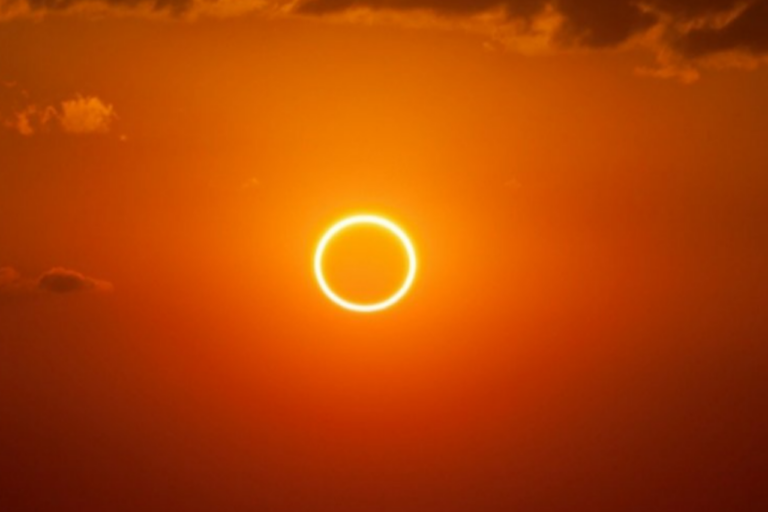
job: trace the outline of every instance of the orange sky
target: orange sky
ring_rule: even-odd
[[[742,8],[728,0],[653,0],[647,13],[623,2],[389,0],[231,3],[186,2],[31,4],[0,0],[0,473],[0,511],[419,511],[613,511],[762,510],[768,502],[765,487],[768,373],[768,134],[767,3],[761,0]],[[407,229],[418,249],[421,267],[413,290],[399,305],[381,314],[359,316],[338,308],[321,295],[312,273],[312,251],[323,231],[345,214],[384,213]]]

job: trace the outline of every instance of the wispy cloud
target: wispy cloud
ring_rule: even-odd
[[[75,134],[104,133],[109,132],[113,121],[117,118],[113,106],[105,103],[100,99],[94,96],[87,97],[79,96],[78,97],[62,102],[59,117],[59,121],[63,130],[68,133]]]
[[[113,290],[113,286],[110,282],[90,277],[76,271],[59,267],[53,268],[45,272],[36,278],[25,277],[12,267],[0,267],[0,296],[14,296],[41,293],[66,294],[88,292],[108,292]]]
[[[23,279],[21,275],[13,268],[9,267],[0,267],[0,296],[10,295],[22,292],[29,289],[29,282]]]
[[[95,96],[85,96],[79,95],[73,98],[65,100],[57,105],[42,105],[30,103],[6,116],[2,123],[6,128],[25,136],[54,131],[76,135],[99,134],[108,133],[117,117],[114,107]]]

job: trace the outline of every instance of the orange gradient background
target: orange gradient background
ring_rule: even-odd
[[[110,133],[97,136],[0,134],[0,263],[31,277],[58,265],[111,281],[113,293],[0,298],[0,509],[7,511],[387,511],[754,510],[765,494],[768,257],[768,72],[764,69],[715,73],[693,86],[635,76],[633,53],[577,52],[539,57],[488,51],[468,33],[249,17],[152,23],[131,17],[94,20],[53,16],[42,23],[19,20],[0,25],[2,55],[0,70],[43,103],[77,92],[97,94],[114,105],[119,117]],[[415,284],[403,301],[378,315],[355,315],[324,298],[313,276],[312,259],[319,236],[336,220],[360,211],[381,213],[404,227],[416,246],[420,265]],[[330,277],[349,293],[366,299],[392,284],[387,279],[360,290],[345,281],[341,247],[328,262]],[[399,282],[405,268],[401,250],[369,236],[363,247],[380,246],[389,277]]]

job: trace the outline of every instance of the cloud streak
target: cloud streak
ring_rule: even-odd
[[[295,7],[294,12],[308,16],[362,18],[388,17],[394,13],[407,18],[426,13],[443,22],[483,33],[502,47],[525,50],[531,40],[539,42],[534,48],[543,51],[566,51],[574,49],[607,49],[644,46],[656,55],[658,66],[644,71],[648,74],[690,81],[698,79],[698,69],[710,67],[753,67],[768,62],[768,0],[305,0]]]
[[[57,105],[40,105],[31,103],[5,117],[2,123],[5,127],[22,135],[27,136],[54,131],[59,131],[67,134],[80,135],[108,133],[117,117],[114,107],[95,96],[79,96],[66,100]]]
[[[37,289],[41,291],[62,294],[78,292],[99,291],[111,291],[113,288],[112,284],[108,282],[88,277],[78,272],[60,267],[51,269],[44,273],[37,279],[36,284]]]
[[[59,267],[53,268],[45,272],[37,278],[24,277],[12,267],[0,267],[0,297],[19,296],[34,294],[69,294],[91,292],[109,292],[113,290],[113,286],[110,282],[89,277],[77,271]]]
[[[276,15],[340,19],[352,22],[395,22],[413,26],[427,25],[478,32],[499,47],[523,51],[567,51],[573,49],[608,49],[643,45],[655,53],[659,66],[645,71],[658,76],[675,76],[689,82],[696,78],[698,69],[706,67],[753,67],[768,61],[768,0],[218,0],[0,0],[0,12],[8,16],[22,14],[37,16],[50,12],[76,12],[86,10],[128,11],[155,16],[235,15],[255,11]]]

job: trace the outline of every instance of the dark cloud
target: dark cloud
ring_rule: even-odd
[[[409,25],[418,24],[425,14],[464,29],[471,23],[482,25],[478,30],[502,46],[522,50],[533,40],[545,50],[577,48],[613,48],[628,44],[641,44],[654,51],[659,61],[659,68],[648,73],[660,76],[681,76],[682,71],[695,74],[695,67],[706,66],[708,57],[719,57],[718,66],[729,64],[720,57],[729,54],[738,54],[732,65],[744,64],[744,57],[762,62],[768,58],[768,0],[297,0],[0,0],[0,18],[11,13],[43,14],[49,11],[73,11],[80,7],[130,9],[176,16],[207,14],[231,15],[256,11],[315,17],[342,16],[363,11],[372,15],[382,14],[402,16]]]
[[[358,9],[401,11],[428,10],[439,16],[450,17],[479,14],[493,11],[501,12],[506,19],[529,21],[553,8],[561,17],[562,22],[553,37],[562,45],[577,45],[596,48],[618,46],[656,26],[666,26],[669,30],[669,42],[684,55],[694,57],[729,51],[738,51],[760,54],[768,52],[768,0],[754,0],[729,23],[717,25],[718,18],[735,12],[746,3],[742,0],[467,0],[307,0],[298,6],[298,12],[311,15],[333,14]]]
[[[654,22],[654,17],[639,9],[634,2],[615,0],[562,0],[553,2],[542,0],[307,0],[299,8],[300,12],[311,14],[330,14],[358,8],[369,8],[375,10],[426,10],[445,16],[475,15],[492,11],[501,12],[506,19],[530,20],[546,12],[553,5],[564,18],[564,24],[558,36],[565,42],[574,42],[597,47],[619,44],[635,33],[651,26]]]
[[[87,291],[107,290],[111,288],[110,284],[103,281],[96,280],[85,276],[78,272],[62,268],[54,268],[41,275],[37,282],[38,289],[45,291],[56,293],[67,293]]]
[[[112,291],[112,283],[88,277],[78,272],[63,268],[53,268],[45,272],[37,279],[26,278],[13,268],[9,267],[0,267],[0,296],[9,296],[36,293],[49,293],[64,294],[78,292],[85,292]]]
[[[619,45],[635,34],[646,30],[656,23],[655,17],[639,9],[634,3],[616,0],[612,1],[600,0],[561,0],[558,4],[558,10],[564,18],[564,24],[558,36],[567,43],[572,42],[578,44],[594,47],[607,47]]]
[[[654,6],[665,11],[680,16],[688,18],[693,18],[705,14],[712,14],[729,10],[740,4],[744,4],[744,0],[648,0],[645,4]]]
[[[763,54],[768,53],[768,1],[760,1],[749,6],[734,20],[723,28],[706,28],[690,31],[678,44],[679,49],[686,55],[694,57],[728,51],[737,51],[754,54]]]
[[[521,0],[517,1],[493,0],[359,0],[307,0],[299,6],[298,10],[305,13],[324,14],[338,12],[362,7],[380,10],[401,10],[405,11],[428,10],[447,15],[460,15],[477,14],[503,7],[510,16],[531,16],[542,10],[546,3],[539,0]]]
[[[102,0],[100,3],[117,7],[128,8],[134,8],[145,6],[156,11],[167,11],[175,13],[182,13],[187,11],[193,5],[193,0]],[[87,3],[86,0],[25,0],[32,11],[50,10],[59,11],[70,9],[74,6]],[[18,0],[10,0],[11,3]]]
[[[166,12],[172,15],[180,15],[190,11],[196,0],[0,0],[0,18],[21,14],[43,14],[47,12],[62,12],[75,9],[81,6],[111,8],[138,10],[142,9],[153,12]]]

